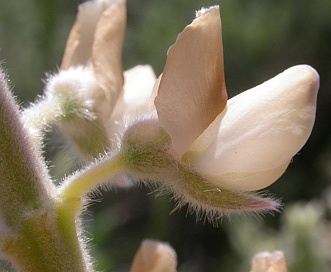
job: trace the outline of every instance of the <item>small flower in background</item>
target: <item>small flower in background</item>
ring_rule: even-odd
[[[76,75],[67,84],[76,81],[80,83],[75,87],[71,85],[71,93],[76,92],[77,100],[83,100],[90,101],[90,107],[84,107],[84,102],[77,105],[82,105],[81,111],[85,111],[93,115],[94,118],[79,113],[72,116],[66,116],[60,124],[61,128],[75,147],[78,152],[85,160],[91,157],[96,157],[106,149],[110,144],[103,125],[110,116],[115,105],[117,99],[123,87],[124,81],[122,63],[122,49],[126,24],[126,6],[124,1],[97,0],[85,2],[79,6],[79,11],[76,20],[69,36],[63,58],[60,72],[54,79],[50,78],[47,88],[52,87],[52,81],[61,80],[67,72]],[[88,77],[94,79],[93,85],[84,84],[84,78]],[[57,86],[56,92],[62,92],[61,86]],[[75,98],[74,94],[71,98]]]
[[[37,102],[23,112],[24,121],[40,150],[42,134],[51,124],[57,124],[67,137],[77,154],[84,160],[90,160],[102,153],[110,144],[103,124],[109,119],[118,97],[123,88],[124,80],[122,64],[122,49],[126,24],[126,6],[125,1],[96,0],[86,2],[80,5],[77,17],[68,39],[60,70],[47,78],[44,94]]]
[[[177,262],[177,257],[175,252],[169,244],[151,240],[144,240],[142,243],[135,256],[131,267],[130,272],[176,272]]]
[[[125,1],[99,0],[85,2],[80,5],[77,17],[69,36],[62,61],[61,70],[64,71],[70,68],[78,67],[82,66],[88,68],[95,77],[100,89],[99,94],[106,104],[105,108],[98,104],[98,109],[104,109],[109,111],[113,108],[117,98],[122,89],[124,83],[122,63],[122,49],[126,24],[126,6]],[[105,120],[108,116],[104,114]]]
[[[49,125],[53,123],[57,124],[68,139],[79,157],[88,161],[99,156],[108,148],[114,148],[115,135],[118,131],[118,118],[124,110],[126,117],[135,114],[138,107],[146,104],[146,98],[152,101],[146,93],[150,94],[156,79],[155,75],[151,67],[140,65],[124,72],[122,66],[122,49],[126,23],[126,8],[125,1],[97,0],[86,2],[80,5],[77,17],[68,39],[60,71],[48,77],[43,97],[35,104],[24,112],[25,123],[30,132],[37,141],[41,138],[40,131],[45,131]],[[128,97],[128,88],[134,89],[134,94]]]
[[[311,271],[325,272],[330,271],[330,264],[331,226],[326,209],[326,205],[320,198],[309,202],[298,202],[288,203],[280,215],[280,221],[279,229],[263,224],[255,220],[242,220],[242,217],[233,218],[231,224],[224,225],[227,229],[228,238],[231,242],[232,247],[236,252],[238,259],[242,260],[242,264],[237,266],[239,270],[246,268],[253,255],[258,252],[267,251],[271,252],[280,248],[286,257],[287,270],[292,272]]]
[[[250,272],[287,272],[286,262],[285,260],[284,253],[281,251],[275,251],[273,252],[262,252],[257,254],[253,257],[252,264]]]
[[[280,240],[282,248],[286,254],[289,271],[330,271],[330,246],[331,240],[330,235],[331,231],[331,227],[329,219],[326,213],[326,204],[318,200],[314,200],[306,203],[302,202],[297,202],[287,206],[287,207],[282,214],[282,223]]]

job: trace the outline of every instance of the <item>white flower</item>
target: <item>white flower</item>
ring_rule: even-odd
[[[156,107],[160,124],[169,134],[172,141],[172,145],[180,159],[211,182],[222,188],[244,191],[257,190],[268,186],[281,176],[294,156],[304,145],[311,133],[315,117],[317,92],[319,87],[319,78],[317,72],[306,64],[293,67],[264,83],[230,99],[225,107],[226,100],[220,27],[221,24],[218,7],[212,7],[203,13],[179,35],[174,46],[170,48],[166,65],[158,88],[156,100]]]
[[[132,119],[123,135],[120,149],[127,154],[128,175],[137,180],[154,180],[175,193],[175,198],[179,200],[178,208],[187,202],[196,212],[207,211],[208,219],[232,212],[276,210],[280,207],[277,201],[242,192],[262,189],[274,182],[283,174],[293,157],[303,146],[311,133],[315,117],[317,91],[319,86],[319,78],[317,72],[309,66],[305,65],[294,66],[274,78],[227,101],[224,74],[220,15],[218,5],[196,13],[198,17],[180,33],[174,45],[169,49],[166,63],[163,73],[157,81],[153,90],[142,94],[146,103],[142,111],[149,109],[150,114],[142,118],[136,117]],[[134,88],[124,89],[124,96],[134,97]],[[133,105],[128,105],[120,114],[126,120],[126,110],[131,111]],[[155,108],[151,107],[148,101],[155,98]]]

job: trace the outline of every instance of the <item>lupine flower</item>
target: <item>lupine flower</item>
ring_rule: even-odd
[[[125,0],[92,0],[80,5],[77,17],[68,39],[61,67],[61,71],[57,76],[59,81],[70,82],[63,78],[66,71],[71,72],[70,79],[79,81],[77,85],[82,84],[77,88],[71,87],[71,92],[77,92],[80,97],[86,101],[91,100],[96,108],[93,110],[99,117],[104,125],[108,128],[113,125],[116,127],[118,119],[124,116],[135,115],[137,108],[141,114],[143,108],[151,101],[150,96],[156,77],[152,68],[148,65],[139,65],[124,72],[123,73],[121,57],[126,23],[126,9]],[[91,82],[85,83],[88,77],[87,72],[91,73],[96,82]],[[62,87],[50,86],[50,91],[60,89]],[[83,70],[74,75],[72,70]],[[97,90],[95,84],[102,90]],[[84,90],[87,94],[83,94]]]
[[[271,184],[283,173],[293,157],[302,147],[311,133],[315,117],[316,97],[318,86],[318,74],[311,68],[305,65],[293,67],[272,79],[229,100],[226,107],[220,107],[215,100],[221,100],[224,89],[223,65],[217,70],[217,62],[221,62],[223,58],[217,56],[222,50],[221,45],[205,47],[192,40],[199,39],[208,44],[202,35],[195,33],[188,37],[189,31],[185,30],[177,39],[176,44],[169,51],[167,63],[158,90],[156,105],[161,126],[169,133],[174,147],[179,157],[200,173],[222,187],[239,190],[255,190],[263,188]],[[219,19],[218,8],[214,7],[208,10],[191,25],[199,24],[202,29],[205,22],[207,26],[205,31],[213,32],[220,31],[217,27],[220,23]],[[191,59],[195,62],[198,58],[207,58],[207,54],[214,57],[210,64],[201,59],[195,63],[186,64],[185,59]],[[187,56],[188,52],[187,48],[191,48],[193,56]],[[215,119],[209,112],[219,112]],[[207,96],[210,92],[216,94]],[[210,70],[206,70],[205,63]]]
[[[48,77],[43,96],[34,104],[23,112],[24,122],[34,140],[35,144],[40,150],[43,133],[51,124],[57,124],[64,133],[82,159],[89,160],[103,152],[110,144],[103,124],[109,119],[118,97],[122,91],[124,82],[121,55],[126,23],[126,8],[125,1],[103,0],[91,0],[80,5],[77,17],[68,39],[60,70],[56,73]]]
[[[152,89],[156,78],[152,68],[148,65],[139,65],[124,72],[123,73],[121,57],[126,23],[126,6],[124,0],[117,1],[113,0],[96,0],[86,2],[80,5],[76,21],[70,33],[62,62],[60,75],[58,75],[60,81],[70,82],[62,78],[66,70],[69,74],[72,70],[83,70],[75,75],[71,74],[72,81],[79,80],[82,86],[78,92],[82,99],[91,100],[97,108],[93,111],[100,114],[100,118],[103,123],[116,123],[115,119],[122,115],[125,109],[125,115],[128,116],[138,108],[146,104],[146,92]],[[92,83],[86,83],[88,76],[86,70],[93,74],[93,78],[97,81]],[[126,89],[135,89],[133,96],[128,97]],[[50,87],[51,90],[60,89],[60,87]],[[94,90],[97,84],[101,90]],[[75,88],[71,88],[71,92],[76,91]],[[84,91],[88,93],[84,95]]]
[[[245,210],[250,211],[277,209],[278,203],[266,198],[265,202],[255,195],[243,193],[264,188],[276,181],[284,172],[294,156],[303,146],[311,133],[315,117],[317,91],[319,86],[319,78],[317,72],[309,66],[305,65],[294,66],[266,82],[256,87],[242,93],[227,101],[223,67],[221,24],[218,6],[197,11],[197,17],[178,37],[176,42],[169,50],[164,72],[157,81],[153,91],[145,93],[150,97],[155,97],[155,109],[146,117],[142,118],[136,117],[129,126],[122,139],[122,147],[128,145],[126,152],[134,153],[130,167],[135,170],[129,174],[134,178],[159,180],[162,185],[165,180],[171,180],[170,190],[175,191],[181,207],[183,199],[199,211],[211,209],[215,205],[223,205],[222,213]],[[154,151],[154,156],[149,157],[154,162],[147,162],[148,158]],[[196,199],[203,197],[203,205]],[[139,151],[146,155],[138,157]],[[167,158],[157,159],[165,154]],[[135,91],[127,88],[127,92]]]
[[[59,72],[48,77],[44,95],[39,102],[37,110],[35,105],[25,112],[28,127],[32,134],[36,134],[34,138],[41,138],[39,133],[52,122],[56,122],[83,159],[88,160],[92,157],[96,157],[106,149],[111,148],[118,119],[125,106],[126,117],[135,111],[134,109],[146,103],[142,95],[147,91],[152,90],[156,77],[150,66],[137,66],[123,73],[121,57],[126,21],[126,8],[125,1],[103,0],[91,0],[80,5],[78,14],[69,36]],[[136,92],[134,96],[127,97],[127,91],[122,91],[128,88],[135,88]],[[43,112],[42,117],[37,113]],[[138,86],[137,81],[142,82]],[[131,106],[134,100],[135,105]]]

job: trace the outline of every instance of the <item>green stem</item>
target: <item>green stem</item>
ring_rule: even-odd
[[[104,183],[108,181],[115,176],[119,174],[125,170],[125,158],[120,152],[112,156],[107,157],[91,165],[85,169],[73,175],[65,180],[63,184],[59,189],[58,193],[58,197],[63,200],[71,200],[76,199],[78,200],[85,195],[91,192],[95,188]]]
[[[41,99],[31,106],[23,111],[22,115],[24,124],[32,137],[34,143],[38,150],[41,150],[43,137],[44,133],[51,125],[56,124],[62,131],[81,158],[86,161],[90,161],[92,157],[95,158],[109,146],[109,142],[104,128],[100,120],[91,109],[84,108],[83,101],[77,98],[73,98],[68,95],[63,95],[61,92],[60,94],[51,96],[52,97],[43,96]]]
[[[10,234],[2,239],[1,250],[4,258],[10,261],[13,265],[16,271],[34,272],[39,271],[60,272],[64,271],[81,272],[92,272],[90,264],[86,259],[84,251],[77,235],[74,217],[70,219],[64,218],[59,212],[56,217],[54,212],[50,210],[41,210],[33,213],[27,219],[20,222],[20,225],[15,234]],[[61,219],[65,219],[61,224]]]
[[[54,272],[88,272],[92,271],[91,265],[88,261],[87,254],[78,235],[80,226],[76,224],[76,214],[64,213],[59,204],[60,200],[55,198],[56,189],[49,176],[46,167],[39,150],[38,136],[32,144],[28,124],[23,124],[19,109],[8,89],[4,75],[0,71],[0,222],[0,247],[1,257],[11,262],[16,271],[33,272],[41,271]],[[37,129],[45,123],[36,124],[32,127]]]
[[[62,107],[57,102],[59,101],[51,101],[44,99],[45,100],[40,100],[26,109],[22,113],[22,119],[34,143],[38,150],[40,150],[42,146],[42,141],[44,132],[54,123],[62,117],[64,113]]]

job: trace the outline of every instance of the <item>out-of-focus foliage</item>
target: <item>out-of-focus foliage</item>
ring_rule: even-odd
[[[194,11],[203,6],[221,4],[226,81],[230,97],[267,79],[293,65],[304,63],[312,65],[320,73],[321,79],[316,125],[310,139],[283,177],[267,190],[281,198],[286,208],[282,215],[267,215],[260,218],[240,216],[230,220],[225,218],[219,229],[201,222],[195,223],[195,216],[187,215],[185,210],[169,215],[174,205],[166,195],[156,199],[146,188],[112,191],[96,197],[102,200],[91,207],[84,222],[94,238],[91,242],[91,250],[98,260],[97,269],[105,271],[127,271],[136,250],[144,238],[149,238],[167,241],[177,250],[180,272],[227,271],[249,271],[249,258],[258,251],[281,249],[285,252],[290,271],[330,271],[330,256],[325,251],[325,247],[330,246],[330,205],[327,190],[331,181],[331,132],[330,119],[331,107],[331,18],[331,1],[327,0],[286,0],[226,0],[220,1],[194,0],[163,1],[159,0],[128,0],[128,25],[123,55],[124,65],[127,69],[137,64],[150,63],[159,74],[165,62],[167,49],[175,41],[177,34],[194,18]],[[78,1],[42,0],[0,0],[0,61],[10,76],[15,95],[24,104],[42,92],[43,85],[42,80],[47,72],[55,71],[60,63],[68,33],[75,17]],[[51,173],[59,178],[74,164],[68,162],[66,153],[56,146],[47,145],[47,154],[51,165],[56,161]],[[50,135],[50,139],[59,137]]]
[[[288,270],[292,272],[309,271],[329,271],[330,267],[331,253],[330,254],[331,239],[330,235],[331,231],[330,221],[326,219],[326,213],[331,211],[327,206],[324,200],[316,200],[304,203],[299,201],[293,204],[289,204],[285,207],[280,220],[281,225],[277,230],[273,228],[259,224],[256,220],[243,220],[237,217],[233,221],[231,225],[227,225],[229,235],[233,249],[237,252],[239,257],[235,271],[246,271],[252,256],[257,252],[272,250],[279,248],[283,249],[287,260]]]

